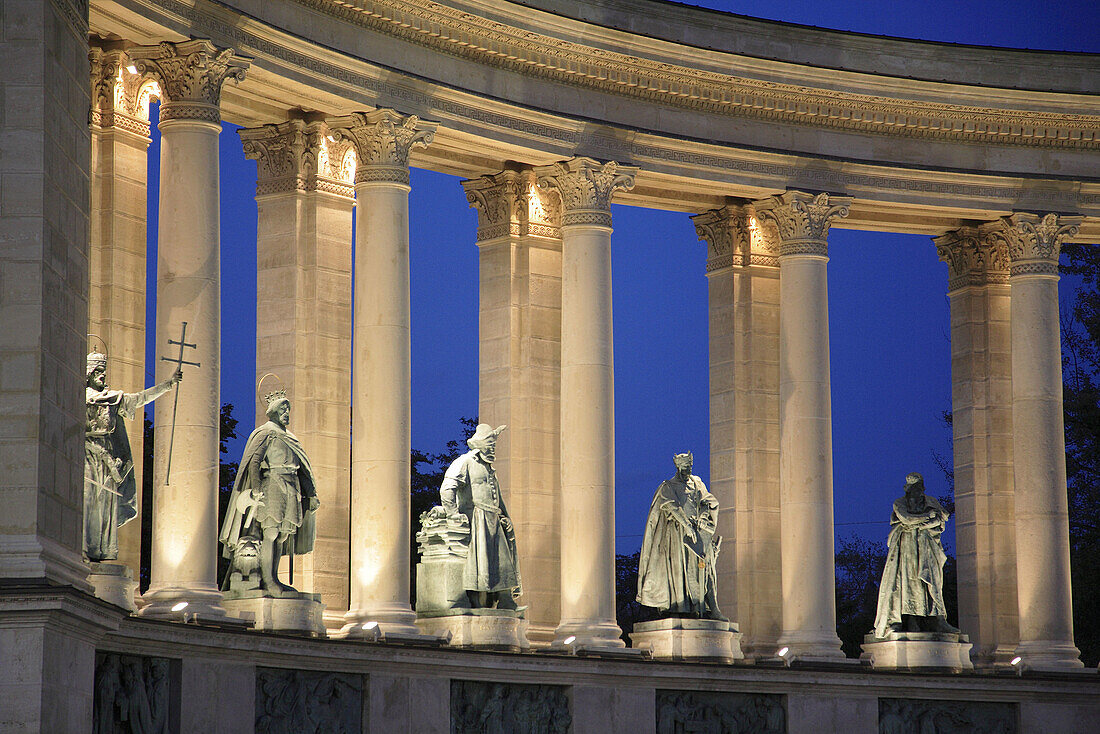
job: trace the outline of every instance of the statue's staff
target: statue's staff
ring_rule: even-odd
[[[185,339],[187,324],[185,320],[182,324],[180,341],[168,340],[168,345],[179,345],[179,353],[176,359],[161,356],[161,360],[176,364],[176,369],[181,370],[183,365],[199,367],[202,365],[198,362],[184,361],[183,356],[184,348],[198,348],[196,343],[187,343]],[[175,392],[173,404],[173,411],[168,458],[167,463],[165,487],[169,484],[174,437],[179,391],[179,382],[175,387]]]

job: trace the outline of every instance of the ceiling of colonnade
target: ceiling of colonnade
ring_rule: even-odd
[[[1077,212],[1091,216],[1081,236],[1100,235],[1100,55],[998,49],[893,39],[758,20],[652,0],[249,0],[97,0],[92,3],[92,30],[142,43],[205,36],[255,58],[243,84],[225,89],[223,106],[226,120],[248,126],[283,120],[292,106],[334,115],[384,106],[439,122],[437,142],[414,158],[413,165],[467,177],[499,170],[507,159],[537,165],[576,154],[639,165],[637,188],[617,201],[693,213],[722,205],[725,196],[757,198],[791,187],[854,195],[849,227],[936,235],[966,220],[986,220],[1017,210]]]

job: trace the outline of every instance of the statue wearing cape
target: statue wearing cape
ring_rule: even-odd
[[[137,410],[147,402],[145,393],[128,394],[117,390],[98,390],[87,386],[86,391],[87,420],[85,438],[84,555],[92,561],[115,560],[118,556],[118,528],[137,516],[137,494],[130,443],[122,418],[133,418]]]

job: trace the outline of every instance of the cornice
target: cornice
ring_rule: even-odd
[[[864,94],[737,76],[649,59],[584,44],[517,27],[428,0],[292,0],[297,4],[370,30],[469,61],[590,90],[642,99],[648,102],[709,113],[858,132],[974,143],[1077,149],[1100,149],[1100,116],[1025,109],[1002,109]]]

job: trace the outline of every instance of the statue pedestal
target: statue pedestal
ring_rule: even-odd
[[[117,563],[88,561],[90,572],[88,582],[93,586],[94,594],[97,598],[122,608],[131,613],[135,613],[134,592],[137,586],[137,582],[133,580],[131,571],[128,566]]]
[[[285,633],[321,637],[327,636],[322,615],[324,608],[319,594],[301,593],[298,598],[270,598],[261,596],[246,598],[227,599],[222,603],[228,614],[246,620],[254,622],[256,631]]]
[[[973,668],[969,653],[972,646],[967,635],[959,633],[921,632],[892,632],[884,639],[876,638],[872,635],[866,635],[862,646],[863,652],[861,659],[870,660],[873,668],[879,670],[926,671],[933,672],[956,672]]]
[[[655,660],[664,660],[730,663],[743,658],[740,646],[741,634],[734,623],[716,620],[677,618],[670,618],[653,621],[636,623],[630,636],[633,648],[649,650]]]
[[[525,621],[515,610],[489,609],[464,609],[425,615],[421,613],[416,621],[417,626],[423,634],[437,636],[451,635],[449,646],[488,650],[517,652],[529,648],[530,644],[523,632]]]

